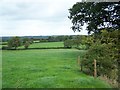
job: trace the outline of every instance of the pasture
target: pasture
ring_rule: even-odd
[[[95,79],[91,76],[89,76],[81,72],[80,73],[79,66],[77,66],[77,60],[76,60],[78,55],[80,55],[81,58],[85,53],[86,51],[74,49],[50,49],[40,50],[34,49],[36,50],[4,50],[2,51],[3,73],[3,83],[2,81],[3,88],[110,88],[110,85],[109,85],[103,81],[102,81],[98,79],[99,78]]]
[[[44,48],[57,47],[64,47],[63,42],[43,42],[45,43],[41,42],[43,43],[37,43],[31,44],[29,48]]]
[[[63,47],[64,47],[64,46],[63,42],[40,42],[42,43],[37,43],[29,44],[31,45],[27,48],[54,48],[57,47],[55,48]],[[24,49],[24,46],[19,46],[18,49]]]
[[[0,49],[0,90],[2,87],[2,51]]]
[[[7,42],[0,42],[0,48],[1,50],[3,46],[7,46]]]
[[[1,49],[3,45],[0,45],[0,49]]]

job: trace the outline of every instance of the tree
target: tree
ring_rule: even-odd
[[[12,37],[8,42],[8,46],[11,50],[12,47],[14,47],[14,49],[18,49],[16,48],[21,45],[21,43],[20,38],[16,36],[17,37]]]
[[[69,36],[68,35],[64,36],[63,42],[64,41],[69,39]]]
[[[64,47],[68,48],[72,48],[73,44],[73,40],[67,39],[69,40],[65,40],[64,43]]]
[[[30,44],[30,39],[26,38],[23,39],[23,44],[26,50],[29,46]]]
[[[73,41],[74,41],[74,43],[76,46],[78,48],[81,42],[81,36],[77,35]]]
[[[81,42],[87,44],[89,47],[87,52],[82,61],[83,64],[85,68],[87,68],[89,72],[89,74],[93,74],[93,65],[92,63],[95,58],[97,61],[97,65],[98,75],[105,75],[112,79],[114,79],[120,83],[120,80],[118,80],[119,72],[118,74],[120,62],[119,57],[120,59],[119,52],[119,44],[118,37],[120,37],[120,32],[119,34],[120,26],[120,21],[119,23],[120,17],[120,6],[119,2],[85,2],[81,3],[77,2],[79,3],[74,4],[72,8],[70,10],[69,8],[70,15],[69,17],[72,21],[73,25],[72,27],[73,31],[74,31],[78,30],[79,32],[82,28],[80,27],[83,26],[86,22],[88,33],[94,32],[86,38],[84,38],[84,42]]]
[[[88,33],[94,32],[95,33],[100,33],[100,31],[106,28],[106,30],[118,30],[120,27],[120,21],[119,23],[120,15],[120,7],[119,2],[85,2],[81,3],[79,2],[75,4],[74,4],[72,8],[69,9],[69,13],[70,13],[69,19],[72,20],[73,25],[72,28],[74,31],[78,30],[79,32],[82,28],[80,27],[83,26],[86,22],[87,26]]]
[[[32,44],[34,40],[33,38],[30,38],[30,44]]]
[[[84,55],[84,59],[82,61],[83,66],[89,71],[88,73],[92,75],[93,73],[93,64],[92,64],[94,59],[98,60],[97,61],[97,68],[98,76],[105,75],[109,78],[114,80],[118,81],[118,62],[120,57],[119,54],[119,47],[118,36],[120,36],[120,33],[118,33],[118,30],[114,30],[111,32],[106,31],[108,30],[102,30],[100,35],[99,36],[100,38],[99,39],[97,38],[94,43],[92,43],[85,56]]]
[[[55,41],[55,37],[53,36],[49,36],[48,39],[49,42],[54,42]]]

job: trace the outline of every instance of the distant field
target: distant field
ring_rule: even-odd
[[[7,45],[9,43],[7,42],[2,42],[3,45]]]
[[[40,48],[47,47],[45,48],[52,47],[64,47],[64,46],[63,42],[45,42],[43,43],[35,43],[31,44],[29,48]]]
[[[31,45],[27,48],[55,48],[64,47],[64,42],[43,42],[39,43],[37,43],[29,44]],[[86,48],[85,45],[79,45],[80,50],[81,49],[85,49]],[[2,46],[7,46],[7,42],[3,42],[3,45],[0,44],[0,48],[2,48]],[[24,49],[24,46],[19,46],[18,49]],[[75,48],[77,46],[75,45],[72,47]]]
[[[2,48],[2,45],[0,45],[0,48]]]
[[[44,42],[40,43],[36,43],[30,44],[31,45],[27,48],[51,48],[54,47],[52,48],[57,47],[64,47],[64,46],[63,42]],[[24,46],[19,46],[21,47],[17,47],[20,48],[24,48]]]
[[[57,47],[64,47],[64,46],[63,42],[44,42],[40,43],[36,43],[30,44],[31,45],[27,48],[51,48],[54,47],[52,48]],[[7,46],[7,42],[3,42],[0,44],[0,48],[2,48],[2,46],[6,46]],[[24,48],[24,46],[19,46],[18,49],[20,49]],[[3,44],[4,45],[2,45],[2,44]]]
[[[74,49],[47,49],[45,50],[8,50],[10,51],[4,50],[2,51],[3,67],[3,88],[110,88],[110,86],[104,82],[98,79],[94,79],[93,77],[86,75],[79,71],[79,68],[76,61],[78,55],[82,55],[81,56],[87,51],[78,50]],[[58,47],[60,43],[56,43],[56,44]],[[36,47],[34,43],[32,47]],[[61,45],[59,46],[62,46],[62,42]]]
[[[7,42],[0,42],[0,48],[4,47],[2,46],[7,46]]]
[[[0,45],[0,49],[1,48],[4,46],[8,47],[6,46],[8,45]]]

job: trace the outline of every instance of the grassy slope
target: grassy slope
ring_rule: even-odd
[[[72,87],[79,88],[106,88],[110,87],[110,86],[102,81],[101,81],[90,76],[88,76],[79,71],[79,68],[76,63],[76,59],[78,55],[83,55],[85,51],[76,50],[72,49],[58,49],[54,50],[27,50],[9,51],[3,51],[3,87],[15,87],[13,88],[20,87],[24,87],[28,88],[32,87],[37,88],[68,88],[74,88]]]

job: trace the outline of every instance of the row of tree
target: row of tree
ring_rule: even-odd
[[[87,37],[83,35],[78,35],[71,38],[67,38],[65,41],[64,39],[64,47],[69,48],[70,48],[74,47],[79,48],[80,45],[83,44],[83,40],[84,42],[83,37]]]
[[[48,36],[48,38],[32,38],[35,43],[46,42],[59,42],[64,41],[70,39],[72,39],[76,36],[72,35],[63,35],[59,36]]]
[[[49,36],[48,38],[48,42],[57,42],[64,41],[70,39],[72,39],[76,36],[72,35],[63,35],[59,36]]]
[[[8,45],[8,49],[17,49],[17,47],[22,46],[26,47],[25,48],[26,50],[29,46],[29,45],[33,43],[34,42],[30,39],[26,38],[20,39],[20,37],[16,37],[18,36],[14,37],[13,36],[10,40],[9,38]]]
[[[90,45],[91,47],[91,41],[93,43],[94,42],[93,37],[93,35],[76,35],[78,36],[74,36],[74,38],[65,40],[64,43],[64,47],[70,48],[74,47],[78,49],[89,49]],[[80,46],[85,46],[85,48],[80,48]]]
[[[24,48],[27,49],[31,43],[35,43],[48,42],[58,42],[63,41],[64,42],[64,46],[65,48],[69,48],[74,47],[79,48],[80,45],[83,45],[89,43],[84,41],[86,41],[86,37],[89,37],[85,35],[76,35],[78,36],[75,35],[71,36],[73,35],[68,36],[66,35],[64,36],[49,36],[48,39],[39,39],[35,38],[37,39],[32,38],[28,38],[24,37],[26,38],[20,37],[15,36],[17,37],[11,37],[7,42],[9,43],[1,43],[4,44],[8,44],[7,48],[6,46],[1,47],[3,48],[1,49],[17,49],[17,47],[22,46],[26,47]]]
[[[85,2],[81,3],[79,2],[75,4],[74,4],[72,8],[69,9],[69,13],[70,13],[69,19],[72,21],[73,25],[72,27],[73,31],[81,31],[83,25],[86,24],[87,24],[87,28],[89,35],[92,31],[92,34],[88,36],[87,40],[85,41],[88,46],[88,50],[82,61],[82,65],[83,64],[85,69],[89,71],[87,72],[92,75],[93,71],[93,65],[92,63],[95,58],[97,61],[97,66],[98,76],[104,75],[108,77],[109,78],[116,80],[118,83],[119,85],[120,81],[120,80],[118,76],[120,76],[119,73],[119,68],[120,62],[119,57],[120,59],[119,52],[119,47],[120,43],[119,43],[118,39],[120,36],[119,29],[120,31],[120,21],[119,23],[120,17],[120,6],[119,2]]]
[[[100,35],[98,37],[100,38],[96,38],[92,37],[93,38],[90,46],[89,47],[89,48],[85,56],[84,57],[83,61],[82,59],[82,63],[85,69],[86,67],[88,71],[88,73],[92,75],[93,73],[93,65],[92,63],[95,58],[97,61],[97,68],[98,76],[105,75],[109,78],[116,80],[118,80],[118,68],[119,58],[120,58],[118,54],[119,53],[118,49],[119,51],[118,42],[119,44],[118,39],[118,30],[112,31],[113,32],[109,32],[106,30],[102,30]]]

